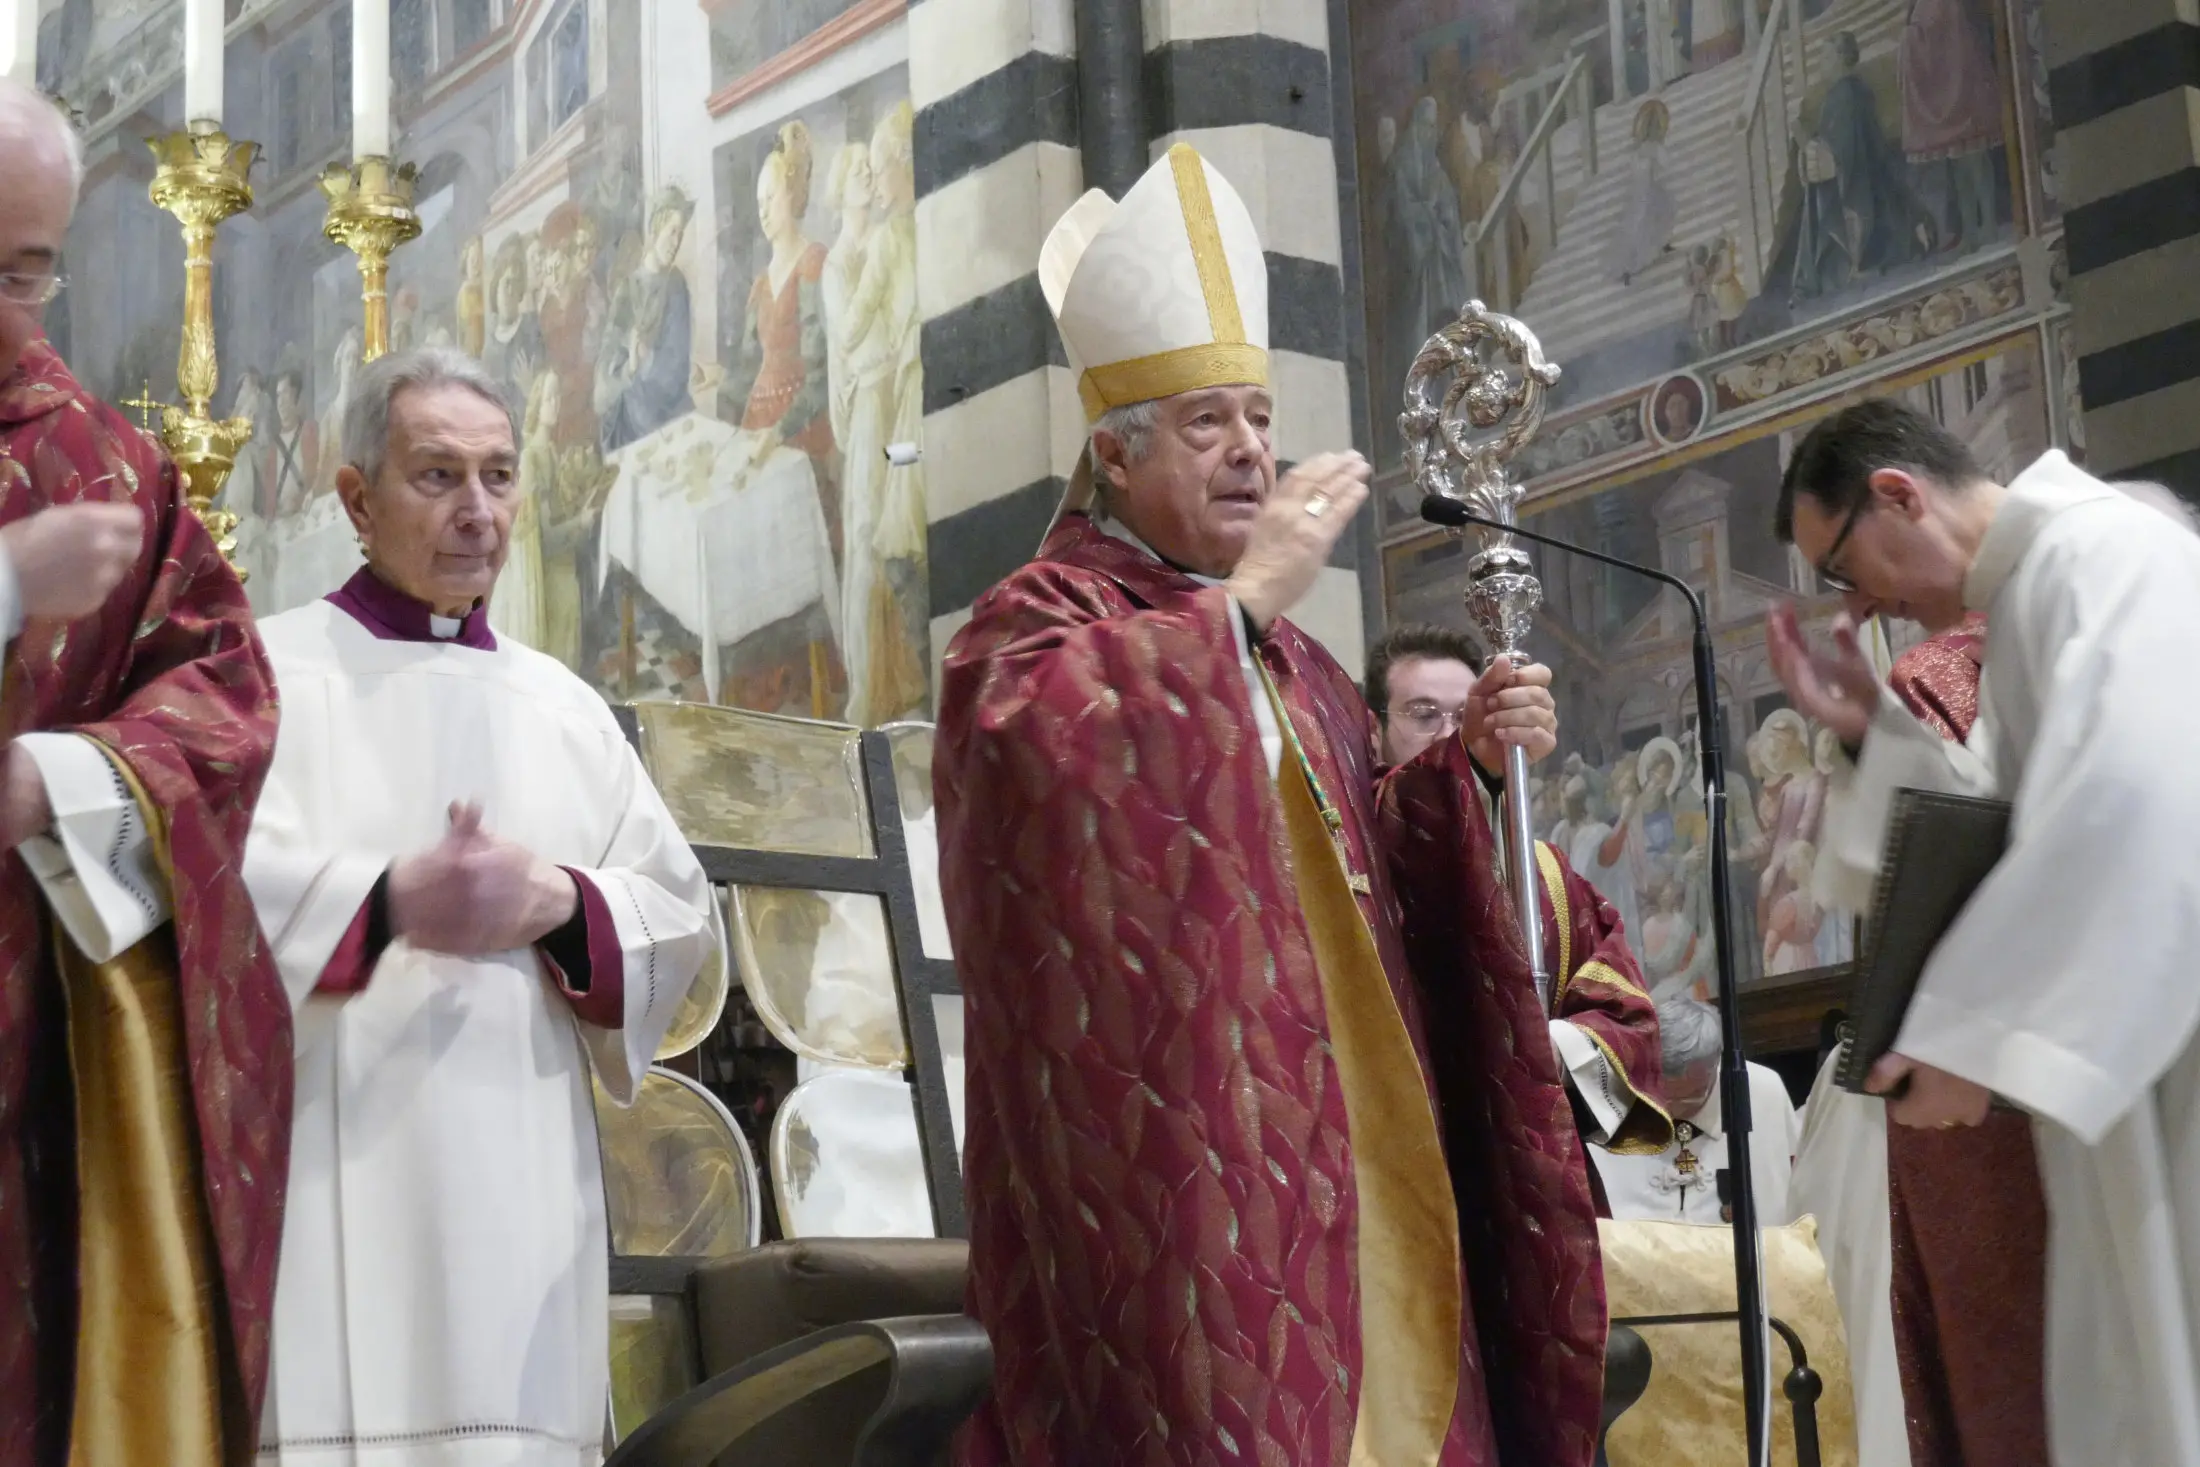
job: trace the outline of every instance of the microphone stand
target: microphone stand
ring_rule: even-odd
[[[1712,640],[1702,600],[1688,583],[1670,573],[1474,513],[1466,504],[1442,494],[1428,494],[1421,504],[1421,516],[1443,527],[1494,529],[1658,581],[1682,594],[1691,615],[1701,771],[1706,799],[1714,944],[1722,1041],[1721,1077],[1723,1117],[1733,1192],[1731,1206],[1749,1467],[1770,1467],[1770,1389],[1768,1324],[1750,1145],[1752,1113],[1732,948],[1723,742]]]

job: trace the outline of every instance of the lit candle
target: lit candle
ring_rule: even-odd
[[[353,0],[352,104],[353,108],[353,148],[355,160],[371,156],[387,158],[391,153],[389,0]]]
[[[209,123],[218,127],[222,121],[224,84],[224,8],[222,0],[186,0],[184,31],[185,116],[187,124]]]
[[[37,39],[39,20],[39,0],[5,0],[5,31],[0,33],[0,48],[5,48],[7,53],[0,67],[9,78],[31,86],[36,86]]]

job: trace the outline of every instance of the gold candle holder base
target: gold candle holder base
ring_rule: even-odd
[[[252,206],[249,172],[259,152],[256,142],[231,140],[219,127],[201,126],[147,140],[157,165],[149,191],[152,202],[179,219],[186,247],[185,313],[176,381],[184,406],[161,405],[161,435],[180,474],[188,504],[205,525],[226,559],[234,557],[237,516],[214,508],[241,449],[254,433],[250,419],[214,420],[211,409],[219,379],[212,302],[212,248],[216,230],[225,219]]]
[[[370,363],[389,351],[390,327],[387,276],[389,258],[396,248],[421,234],[420,218],[413,207],[417,170],[410,162],[396,167],[388,157],[371,156],[358,159],[352,167],[332,163],[318,181],[329,205],[324,235],[355,252],[362,280],[364,312],[363,360]]]

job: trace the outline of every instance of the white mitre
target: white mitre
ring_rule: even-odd
[[[1101,190],[1088,191],[1058,222],[1041,248],[1039,283],[1061,334],[1089,421],[1096,421],[1110,409],[1216,386],[1268,386],[1268,285],[1263,250],[1248,211],[1228,181],[1192,148],[1178,142],[1117,203]],[[1091,500],[1092,472],[1089,448],[1073,477],[1060,512],[1083,510]]]

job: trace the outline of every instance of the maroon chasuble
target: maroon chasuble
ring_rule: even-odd
[[[956,1444],[964,1467],[1190,1467],[1221,1463],[1346,1467],[1364,1354],[1396,1343],[1360,1339],[1353,1146],[1277,789],[1265,760],[1225,596],[1070,515],[1035,559],[982,598],[945,658],[935,775],[943,890],[965,992],[969,1064],[964,1169],[972,1232],[969,1307],[995,1342],[995,1390]],[[1587,1467],[1595,1451],[1606,1319],[1585,1161],[1492,855],[1466,752],[1456,739],[1425,758],[1425,777],[1377,796],[1375,727],[1352,681],[1315,642],[1281,620],[1254,643],[1317,783],[1339,818],[1334,831],[1444,1134],[1464,1258],[1430,1282],[1465,1287],[1459,1382],[1441,1467]],[[1459,854],[1440,868],[1442,920],[1407,926],[1392,877],[1427,841]]]
[[[1888,1124],[1892,1316],[1912,1457],[1916,1467],[2048,1467],[2044,1385],[2046,1210],[2029,1116],[1996,1109],[1980,1127],[1943,1131]],[[1894,691],[1921,720],[1951,740],[1965,738],[1976,715],[1985,637],[1985,618],[1974,615],[1956,629],[1912,648],[1897,659],[1889,678]]]
[[[255,1425],[265,1370],[288,1158],[293,1050],[290,1006],[259,932],[241,874],[243,843],[275,742],[276,696],[241,585],[185,503],[173,468],[155,441],[82,389],[49,345],[37,341],[0,388],[0,522],[17,521],[51,505],[83,501],[131,504],[143,515],[140,560],[93,616],[67,623],[30,620],[7,650],[0,704],[0,739],[43,730],[88,735],[125,763],[164,818],[173,867],[172,928],[205,1206],[219,1267],[226,1332],[223,1367]],[[10,853],[0,892],[0,1338],[0,1463],[58,1467],[68,1452],[74,1370],[77,1264],[73,1089],[49,912],[21,859]]]

